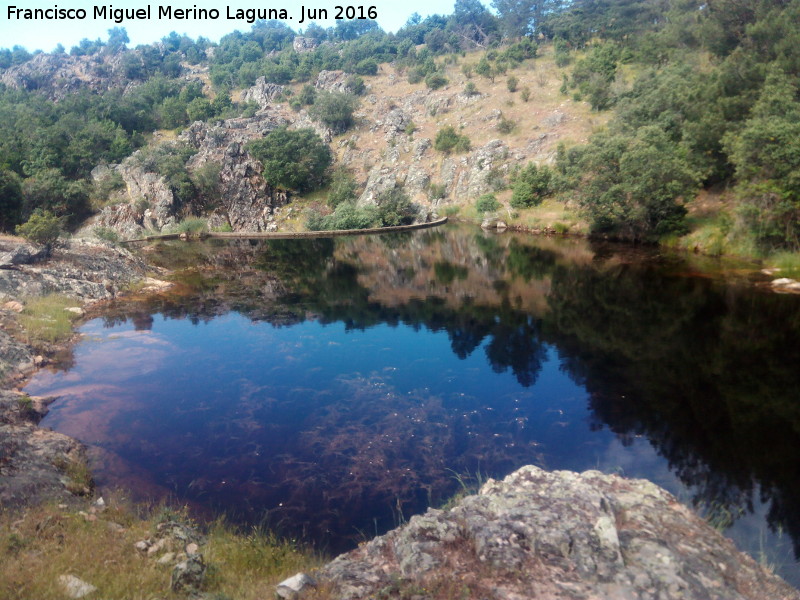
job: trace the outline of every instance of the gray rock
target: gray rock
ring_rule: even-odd
[[[458,592],[476,598],[546,598],[554,600],[582,598],[736,600],[800,600],[800,593],[735,548],[733,544],[664,490],[645,480],[630,480],[589,470],[581,474],[564,471],[548,472],[528,465],[500,481],[489,480],[478,494],[462,499],[451,510],[431,510],[399,528],[325,565],[318,573],[320,580],[333,586],[332,597],[347,599],[373,597],[390,588],[402,597],[405,592],[434,584],[449,585],[456,581]]]
[[[1,253],[0,251],[0,269],[4,269],[13,268],[17,266],[31,264],[42,260],[47,257],[47,248],[40,246],[36,246],[29,244],[21,244]]]
[[[59,582],[66,594],[69,598],[78,599],[83,598],[97,591],[96,587],[72,575],[63,575],[59,577]]]
[[[177,564],[172,571],[170,587],[173,592],[193,594],[198,593],[202,588],[207,568],[201,554],[193,554],[188,556],[185,560]]]
[[[258,104],[260,108],[265,109],[275,101],[284,91],[284,86],[277,84],[267,82],[265,77],[262,76],[257,79],[255,84],[242,94],[242,102],[254,102]]]
[[[346,83],[348,76],[344,71],[332,71],[322,70],[318,75],[314,85],[318,89],[330,92],[347,93],[349,90]]]
[[[296,598],[305,590],[311,587],[316,587],[316,581],[311,577],[304,573],[297,573],[297,574],[279,583],[276,587],[276,595],[280,598],[288,600]]]
[[[314,50],[318,46],[318,42],[312,38],[300,36],[296,36],[293,41],[293,47],[294,51],[301,54],[309,52]]]

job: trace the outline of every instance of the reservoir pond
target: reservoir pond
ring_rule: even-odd
[[[569,238],[487,234],[473,227],[449,226],[409,233],[319,239],[161,243],[141,250],[175,285],[160,293],[138,293],[103,306],[80,329],[82,336],[69,360],[38,373],[25,388],[29,394],[58,396],[43,424],[87,444],[98,487],[120,489],[133,498],[186,505],[201,519],[222,515],[244,525],[264,525],[330,553],[346,550],[491,477],[499,478],[528,463],[548,469],[594,470],[651,479],[700,512],[745,550],[799,586],[800,512],[800,296],[773,294],[752,265]]]

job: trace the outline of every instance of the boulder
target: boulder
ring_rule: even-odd
[[[575,599],[579,598],[744,600],[800,600],[800,593],[735,548],[734,544],[664,490],[649,482],[589,471],[580,474],[566,471],[549,472],[527,465],[501,481],[488,480],[478,494],[464,498],[449,510],[430,510],[397,529],[335,559],[318,572],[320,582],[332,586],[332,597],[347,599],[375,597],[389,590],[398,597],[414,594],[420,589],[434,589],[440,597]]]

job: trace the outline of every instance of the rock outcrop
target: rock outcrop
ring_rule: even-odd
[[[428,589],[435,597],[460,597],[520,600],[525,598],[570,599],[608,599],[799,600],[800,593],[735,548],[733,544],[664,490],[646,480],[631,480],[594,471],[579,474],[565,471],[549,472],[528,465],[500,481],[489,480],[477,495],[466,497],[449,510],[432,510],[411,519],[409,523],[332,561],[319,571],[319,579],[333,587],[333,597],[353,600],[357,598],[428,596]]]

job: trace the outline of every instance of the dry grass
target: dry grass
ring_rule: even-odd
[[[122,514],[117,522],[117,511],[110,509],[101,520],[89,521],[81,515],[60,510],[56,507],[48,506],[30,510],[22,519],[16,520],[6,514],[0,521],[0,597],[8,599],[61,599],[66,597],[59,583],[59,576],[71,574],[98,587],[97,597],[112,598],[149,599],[155,597],[169,598],[169,569],[156,564],[136,551],[133,544],[149,535],[150,523],[133,521]],[[122,531],[117,531],[108,525],[112,521],[124,526]]]
[[[147,556],[133,547],[137,541],[153,537],[164,516],[157,511],[142,519],[123,503],[111,502],[103,512],[91,507],[77,514],[51,505],[29,509],[24,515],[0,514],[0,598],[11,600],[62,600],[66,595],[59,582],[59,576],[71,574],[97,587],[92,598],[139,600],[182,598],[186,597],[169,590],[172,565],[158,565],[156,556]],[[203,590],[220,598],[246,600],[273,597],[276,583],[299,571],[307,571],[321,563],[320,559],[266,533],[252,530],[244,535],[220,522],[210,527],[207,543],[200,548],[208,568]],[[168,511],[172,518],[177,513]]]
[[[80,301],[60,294],[51,294],[41,297],[28,298],[24,301],[25,307],[23,311],[17,318],[31,344],[37,346],[43,343],[57,343],[69,339],[73,333],[72,324],[78,317],[78,315],[65,309],[82,305]]]

